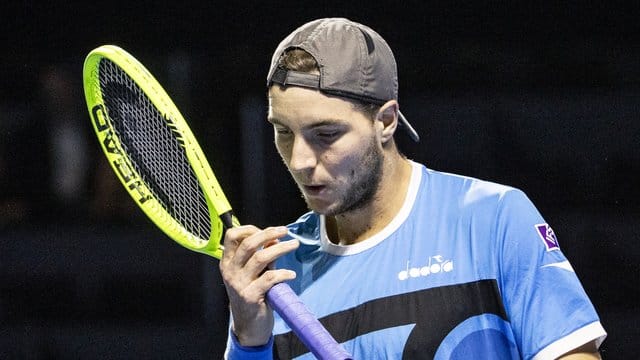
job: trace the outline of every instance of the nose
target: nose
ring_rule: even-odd
[[[301,136],[296,136],[293,142],[293,145],[291,149],[291,155],[289,163],[289,167],[291,171],[297,171],[295,172],[311,169],[315,167],[317,163],[316,153],[311,145]]]

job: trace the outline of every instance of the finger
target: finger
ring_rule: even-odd
[[[266,271],[258,277],[249,282],[245,287],[236,291],[232,291],[228,292],[231,308],[241,308],[250,304],[256,304],[254,305],[265,303],[266,293],[271,287],[278,283],[290,280],[295,279],[296,275],[294,271],[286,269],[280,269],[276,270],[270,270]]]
[[[247,272],[253,274],[253,276],[257,276],[261,273],[280,257],[295,250],[299,247],[299,241],[294,239],[292,240],[284,241],[280,241],[262,249],[257,251],[249,258],[244,266]]]
[[[245,265],[253,256],[258,250],[262,249],[265,245],[275,241],[279,238],[285,236],[287,233],[287,227],[271,227],[255,233],[241,240],[235,251],[234,255],[231,261],[233,265],[241,267]]]
[[[260,231],[260,229],[252,225],[246,225],[228,229],[225,233],[224,244],[225,248],[221,259],[218,266],[225,282],[226,283],[236,277],[234,274],[238,273],[238,270],[234,268],[235,266],[232,262],[236,254],[236,252],[243,239],[252,235]]]
[[[279,269],[275,270],[269,270],[265,271],[262,275],[253,282],[251,287],[249,291],[253,291],[257,292],[252,296],[256,296],[262,299],[262,301],[265,301],[267,291],[277,284],[283,282],[291,280],[296,278],[296,274],[294,271],[286,269]]]
[[[223,258],[220,260],[228,260],[233,258],[238,247],[243,240],[244,239],[260,231],[260,229],[252,225],[245,225],[241,226],[228,229],[225,233],[224,240],[224,247]]]

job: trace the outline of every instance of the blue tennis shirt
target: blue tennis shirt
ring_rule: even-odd
[[[561,251],[555,234],[523,192],[513,188],[472,178],[434,171],[412,161],[412,176],[404,204],[393,220],[378,234],[354,245],[342,246],[331,243],[326,236],[323,216],[310,212],[289,226],[292,232],[304,237],[297,251],[278,260],[277,267],[295,270],[298,278],[288,283],[338,341],[357,359],[551,359],[594,339],[599,346],[606,336],[597,314],[570,264]],[[270,344],[257,348],[242,348],[231,335],[227,351],[228,359],[314,359],[276,313],[274,336]]]

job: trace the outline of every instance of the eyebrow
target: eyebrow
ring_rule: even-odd
[[[267,116],[267,121],[272,124],[277,125],[282,125],[282,122],[278,119],[274,117],[271,117]]]
[[[342,126],[346,124],[346,122],[342,120],[332,119],[333,118],[329,118],[321,120],[320,120],[309,125],[304,128],[310,129],[317,128],[325,126]],[[287,126],[281,122],[278,118],[272,117],[267,117],[267,121],[274,125],[276,125]]]

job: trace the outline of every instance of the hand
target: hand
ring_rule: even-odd
[[[278,239],[287,235],[287,227],[274,227],[261,230],[254,226],[243,226],[231,229],[226,232],[224,242],[225,250],[219,266],[229,299],[230,303],[232,319],[232,330],[242,346],[259,346],[267,343],[272,333],[274,321],[272,309],[266,303],[266,292],[275,284],[296,278],[295,272],[284,269],[275,270],[268,267],[280,256],[295,250],[299,246],[299,242],[295,240],[280,242]]]

